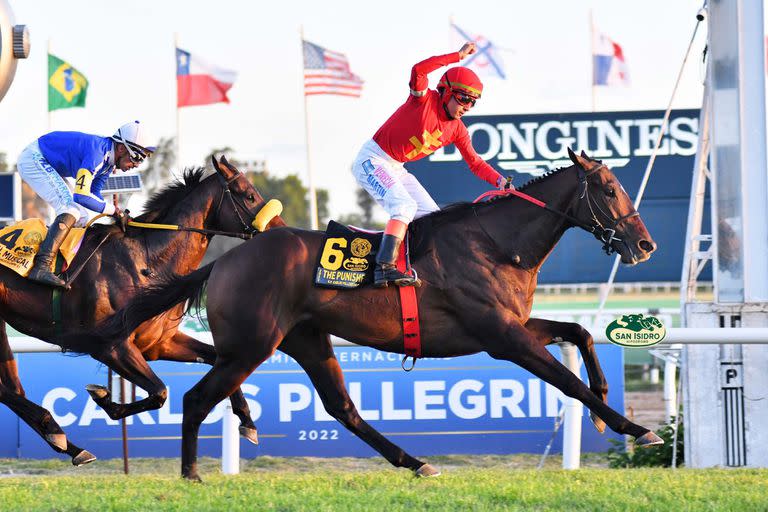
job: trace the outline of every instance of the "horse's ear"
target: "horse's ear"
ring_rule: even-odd
[[[226,166],[224,167],[231,168],[232,167],[224,155],[222,155],[220,159],[220,161],[221,165]]]
[[[585,153],[584,149],[583,151],[582,149],[580,153],[581,157],[588,159],[591,158]]]
[[[211,156],[211,160],[214,168],[217,172],[221,172],[218,161],[217,160],[214,153]]]
[[[569,159],[575,164],[579,164],[578,158],[576,154],[574,153],[570,147],[567,148]]]
[[[580,156],[576,154],[572,151],[570,147],[568,149],[568,155],[572,162],[577,165],[581,167],[585,170],[589,168],[589,164],[588,157],[584,156]]]

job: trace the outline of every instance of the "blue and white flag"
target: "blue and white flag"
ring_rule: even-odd
[[[482,75],[506,79],[506,75],[503,62],[501,58],[499,49],[488,39],[482,35],[469,33],[452,22],[450,22],[452,38],[461,42],[474,42],[477,47],[477,52],[461,62],[461,65],[473,69],[478,75]]]

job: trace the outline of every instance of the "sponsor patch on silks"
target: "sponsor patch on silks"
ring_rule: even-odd
[[[611,343],[625,347],[646,347],[658,344],[663,340],[666,334],[666,329],[662,322],[655,317],[651,316],[644,317],[644,314],[628,314],[610,323],[606,328],[606,336]]]
[[[326,231],[326,239],[321,249],[315,274],[314,284],[319,287],[337,289],[349,289],[373,282],[373,273],[375,266],[375,257],[381,238],[381,233],[371,233],[354,231],[334,221],[330,221]]]
[[[16,272],[25,278],[32,269],[34,258],[47,233],[47,228],[41,219],[34,218],[23,220],[13,225],[0,229],[0,263]],[[72,262],[85,232],[85,228],[72,228],[60,249],[60,253],[64,258],[67,266]]]

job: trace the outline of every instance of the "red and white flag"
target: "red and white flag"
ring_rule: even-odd
[[[303,41],[304,81],[305,95],[327,94],[360,97],[362,89],[363,80],[351,71],[348,60],[344,54],[331,51],[307,41]]]
[[[221,102],[230,103],[226,93],[232,86],[237,76],[236,72],[212,65],[182,49],[176,48],[177,78],[177,107],[212,104]]]

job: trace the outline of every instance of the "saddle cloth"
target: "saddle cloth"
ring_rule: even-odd
[[[373,275],[375,267],[375,259],[382,237],[382,232],[368,231],[357,228],[348,227],[331,220],[328,224],[326,231],[326,239],[319,254],[315,273],[314,284],[318,287],[336,289],[352,289],[373,283]],[[407,242],[401,245],[399,259],[407,255]],[[407,261],[405,267],[410,270],[410,265]]]
[[[41,219],[37,218],[23,220],[13,225],[0,229],[0,263],[16,272],[25,278],[32,269],[34,258],[47,233],[47,227]],[[72,228],[61,246],[59,252],[64,261],[63,271],[70,265],[76,254],[85,232],[85,228]]]

